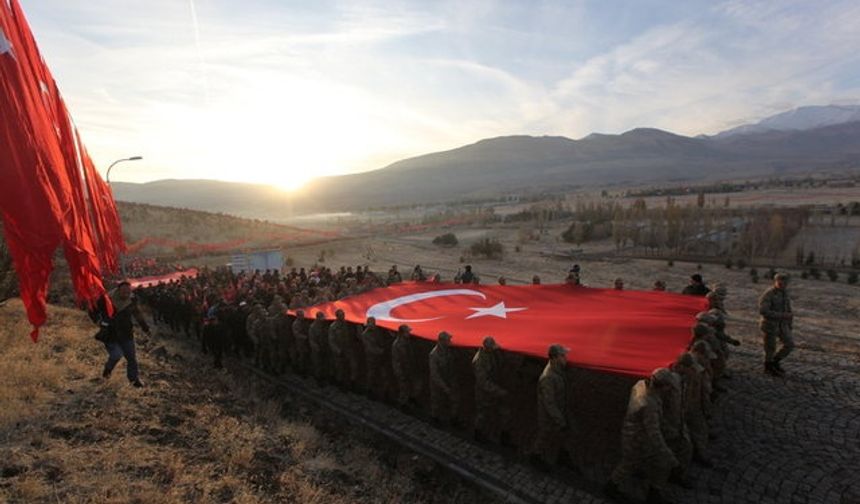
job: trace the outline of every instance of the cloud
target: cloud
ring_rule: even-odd
[[[227,0],[195,0],[200,23],[199,47],[195,40],[188,2],[169,0],[89,1],[32,0],[26,6],[38,40],[93,156],[102,167],[117,158],[141,153],[146,160],[115,174],[117,180],[208,177],[264,181],[377,168],[406,156],[451,148],[491,136],[510,134],[561,134],[578,138],[593,132],[620,132],[639,126],[659,127],[684,134],[711,133],[799,105],[855,102],[860,94],[857,48],[860,44],[860,5],[855,2],[700,2],[619,8],[582,2],[379,2],[329,1],[286,6],[276,0],[249,0],[240,6]]]

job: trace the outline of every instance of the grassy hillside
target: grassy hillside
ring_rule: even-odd
[[[138,354],[147,388],[135,389],[126,383],[122,361],[109,381],[99,378],[105,350],[92,339],[93,327],[79,311],[52,307],[39,344],[31,344],[21,302],[13,299],[0,308],[0,440],[0,502],[138,503],[211,502],[257,503],[262,502],[342,503],[357,502],[487,502],[482,496],[430,468],[422,476],[398,466],[396,450],[354,428],[321,416],[318,412],[256,382],[212,369],[190,342],[158,335],[139,339]]]

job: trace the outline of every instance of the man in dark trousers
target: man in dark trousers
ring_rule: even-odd
[[[102,376],[107,379],[121,358],[125,357],[127,364],[127,378],[134,387],[142,387],[144,383],[140,381],[133,336],[133,318],[145,333],[149,334],[149,328],[137,304],[136,300],[132,295],[130,283],[123,280],[114,290],[108,294],[113,305],[114,312],[112,317],[103,316],[102,340],[108,353],[108,359],[105,364]]]

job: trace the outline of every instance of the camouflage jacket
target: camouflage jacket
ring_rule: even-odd
[[[568,392],[567,382],[564,370],[547,363],[539,379],[538,386],[538,408],[539,424],[544,424],[547,420],[551,420],[557,427],[562,428],[567,425],[567,390]]]

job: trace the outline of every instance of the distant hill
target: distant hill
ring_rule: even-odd
[[[378,170],[363,173],[315,179],[294,196],[266,186],[208,181],[168,180],[142,184],[114,184],[116,199],[199,209],[276,220],[299,214],[361,209],[380,206],[447,201],[508,193],[604,186],[626,186],[645,183],[692,182],[860,167],[860,122],[854,121],[805,130],[770,130],[702,138],[691,138],[656,129],[635,129],[619,135],[592,134],[578,141],[563,137],[510,136],[487,139],[455,149],[402,160]]]
[[[860,121],[860,105],[829,105],[827,106],[809,106],[801,107],[766,118],[754,124],[749,124],[736,127],[717,134],[718,138],[746,134],[778,131],[809,130],[834,125]]]

